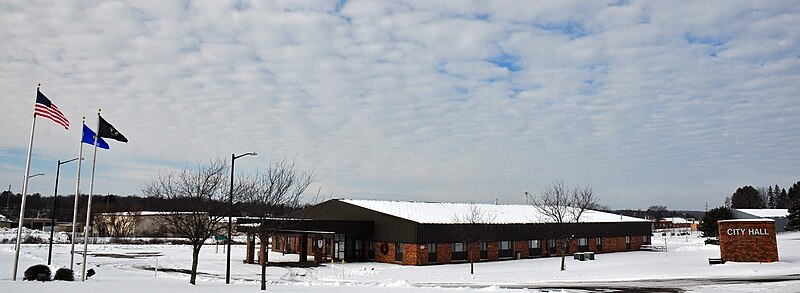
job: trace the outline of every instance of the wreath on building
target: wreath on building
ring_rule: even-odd
[[[383,255],[384,255],[388,254],[389,248],[387,244],[386,243],[382,243],[380,246],[380,250]]]

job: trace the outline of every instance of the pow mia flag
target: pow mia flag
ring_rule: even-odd
[[[128,139],[122,134],[112,125],[105,120],[98,114],[99,119],[98,136],[113,139],[118,141],[127,143]]]

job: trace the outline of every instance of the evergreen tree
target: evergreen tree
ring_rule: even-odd
[[[738,209],[758,209],[765,208],[765,204],[763,198],[760,196],[758,191],[753,187],[748,185],[743,187],[738,188],[735,193],[731,196],[731,207]]]
[[[704,215],[700,224],[699,229],[703,234],[704,237],[713,237],[718,236],[718,225],[717,221],[721,220],[732,219],[733,217],[732,211],[726,207],[719,207],[708,211]]]
[[[789,188],[787,195],[789,201],[792,202],[796,201],[800,196],[800,181],[799,181],[795,183],[794,183],[792,187]]]
[[[782,189],[778,196],[778,207],[776,208],[783,209],[787,209],[791,206],[792,202],[789,200],[787,192],[785,189]]]
[[[773,195],[775,199],[775,205],[773,208],[777,209],[781,208],[785,208],[787,207],[782,207],[785,205],[780,197],[780,187],[776,184],[774,187],[773,191]]]
[[[768,199],[767,207],[771,209],[777,208],[776,207],[776,203],[774,193],[772,187],[773,186],[769,186],[767,195]]]
[[[792,205],[789,209],[788,222],[784,228],[788,231],[795,231],[800,230],[800,198],[795,198]]]

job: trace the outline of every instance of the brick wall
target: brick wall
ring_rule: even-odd
[[[619,252],[628,250],[626,247],[626,241],[624,236],[619,237],[602,237],[603,245],[603,252]],[[631,236],[631,247],[633,250],[633,238],[639,237],[641,240],[641,236]]]
[[[436,244],[437,256],[437,263],[450,263],[452,260],[452,251],[451,244],[449,243],[438,243]]]
[[[514,255],[516,255],[516,253],[521,253],[521,257],[525,258],[529,257],[529,245],[528,241],[514,241],[513,244]]]
[[[421,262],[420,255],[422,255],[418,244],[403,244],[402,251],[403,249],[403,257],[402,264],[407,265],[420,265],[425,262]],[[428,250],[424,248],[425,252]],[[423,254],[426,256],[427,258],[427,254]]]
[[[473,243],[468,245],[468,260],[473,260],[471,261],[476,262],[480,260],[480,242],[476,242],[478,243]]]
[[[395,263],[395,243],[391,242],[376,242],[375,253],[375,261],[379,262],[388,263]],[[388,250],[386,254],[383,253],[380,248],[384,244],[388,245]]]
[[[746,262],[769,262],[778,261],[778,254],[774,220],[724,220],[718,221],[719,227],[719,235],[721,256],[725,261]]]
[[[497,241],[487,241],[487,259],[490,260],[498,260],[499,258],[499,242]]]

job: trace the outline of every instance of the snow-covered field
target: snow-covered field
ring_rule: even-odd
[[[780,263],[730,263],[708,266],[707,257],[719,257],[719,247],[705,244],[696,236],[675,236],[670,239],[667,253],[642,251],[622,253],[598,254],[596,260],[582,262],[568,259],[567,271],[559,272],[559,258],[548,258],[476,263],[474,276],[469,274],[469,264],[436,265],[419,267],[374,263],[325,264],[315,268],[268,267],[268,290],[275,292],[306,292],[310,291],[333,292],[471,292],[513,290],[517,293],[521,287],[533,292],[542,291],[586,292],[596,288],[641,292],[750,292],[759,291],[782,292],[800,292],[800,233],[786,233],[778,236]],[[0,244],[0,292],[175,292],[250,292],[259,290],[260,269],[258,265],[243,264],[244,245],[234,246],[232,257],[232,284],[225,285],[225,271],[226,259],[221,246],[218,253],[212,243],[204,247],[200,257],[198,283],[195,287],[188,283],[188,275],[174,270],[188,270],[191,264],[191,248],[183,245],[89,245],[88,265],[98,273],[85,282],[22,282],[22,273],[28,266],[47,262],[48,244],[31,244],[22,246],[17,282],[11,281],[12,260],[14,255],[14,244]],[[69,267],[69,244],[56,244],[54,248],[54,265]],[[271,253],[270,260],[296,260],[297,256]],[[663,239],[654,235],[653,244],[663,244]],[[164,271],[154,271],[156,263]],[[76,271],[80,271],[80,265],[75,264]]]

